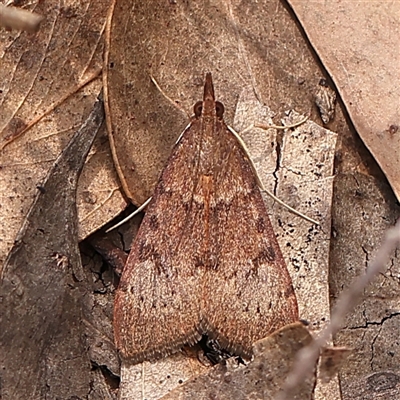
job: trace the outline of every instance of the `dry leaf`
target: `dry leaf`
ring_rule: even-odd
[[[119,400],[127,400],[137,398],[145,398],[148,400],[153,400],[158,399],[190,379],[205,373],[209,368],[202,364],[197,357],[193,357],[193,354],[184,351],[154,362],[145,362],[140,364],[132,365],[123,361],[121,367],[121,383],[119,389]]]
[[[188,119],[184,112],[192,115],[192,107],[201,96],[205,72],[212,71],[218,100],[225,104],[225,120],[231,125],[237,98],[243,87],[251,85],[260,103],[266,103],[278,113],[294,107],[305,115],[312,111],[317,119],[318,114],[313,104],[315,92],[318,88],[320,74],[296,26],[282,6],[265,0],[257,3],[211,1],[207,3],[201,2],[147,2],[122,0],[117,2],[109,15],[105,72],[105,98],[109,132],[114,157],[120,178],[127,196],[137,205],[142,204],[152,193],[155,183],[176,139],[187,123]],[[286,41],[291,50],[284,50],[280,41]],[[154,77],[160,89],[152,81],[150,77]],[[280,35],[279,40],[275,29],[279,29]]]
[[[246,366],[238,366],[236,361],[229,359],[226,364],[219,364],[208,373],[192,380],[162,398],[166,399],[177,399],[181,400],[195,398],[200,400],[213,398],[230,400],[261,399],[273,399],[281,389],[286,377],[290,370],[297,351],[309,343],[312,339],[306,328],[300,323],[285,326],[268,337],[259,341],[254,344],[254,360]],[[315,383],[315,379],[309,379],[300,386],[293,400],[298,399],[304,400],[311,399]]]
[[[391,256],[385,272],[380,274],[376,279],[364,292],[364,299],[346,319],[343,329],[336,335],[335,346],[347,346],[354,349],[348,361],[339,372],[343,399],[349,399],[396,398],[395,392],[397,385],[396,380],[400,375],[399,365],[400,361],[400,343],[398,339],[398,328],[400,323],[399,302],[400,256],[398,251]],[[371,176],[360,173],[350,173],[337,178],[336,183],[333,213],[333,234],[331,253],[330,284],[333,307],[340,293],[351,284],[356,275],[363,274],[375,255],[385,231],[394,224],[400,213],[400,207],[395,204],[395,196],[388,185]],[[380,384],[381,378],[384,382],[388,375],[388,384]]]
[[[399,2],[356,2],[352,1],[330,2],[308,2],[292,0],[293,9],[321,60],[333,79],[358,133],[385,173],[398,199],[400,191],[399,158],[400,139],[398,134],[399,118],[399,71],[398,67],[399,51],[393,51],[399,41],[399,31],[398,24]],[[351,283],[355,275],[363,273],[379,246],[380,238],[399,216],[398,202],[375,166],[368,152],[359,144],[358,139],[341,130],[342,149],[337,158],[337,171],[341,172],[336,178],[335,195],[333,213],[333,240],[331,246],[330,284],[332,301]],[[344,329],[336,336],[335,344],[354,348],[350,363],[345,364],[340,374],[341,390],[344,399],[396,398],[400,373],[399,368],[399,344],[398,339],[399,312],[398,280],[400,268],[398,251],[391,259],[389,270],[380,275],[366,292],[364,300],[347,319]]]
[[[346,347],[330,347],[322,349],[320,357],[319,369],[321,380],[324,382],[329,382],[329,380],[336,376],[342,366],[346,361],[348,357],[352,350]]]
[[[0,154],[1,175],[0,182],[2,193],[0,263],[4,260],[35,196],[48,170],[74,133],[88,115],[101,86],[101,82],[98,76],[102,62],[103,44],[103,34],[108,1],[77,2],[70,0],[61,3],[50,1],[29,3],[29,9],[46,17],[36,35],[24,32],[0,30],[0,146],[2,150]],[[81,178],[78,191],[79,214],[81,223],[79,237],[83,238],[113,217],[126,205],[118,190],[119,184],[115,174],[106,139],[100,135],[94,145]],[[35,122],[30,129],[21,134],[25,128]]]
[[[85,328],[82,318],[82,308],[84,295],[87,290],[87,276],[82,267],[78,243],[78,225],[76,203],[76,190],[79,176],[90,148],[104,119],[103,104],[98,100],[85,125],[78,131],[54,164],[41,189],[38,193],[2,271],[0,286],[0,297],[2,301],[2,312],[0,318],[0,368],[2,392],[2,399],[24,399],[86,397],[91,389],[91,367],[85,342]]]
[[[386,175],[398,199],[400,199],[400,127],[400,87],[398,83],[400,79],[400,54],[398,47],[400,32],[398,21],[400,13],[400,3],[396,1],[329,1],[319,1],[307,2],[299,0],[289,0],[311,43],[334,81],[358,133]]]

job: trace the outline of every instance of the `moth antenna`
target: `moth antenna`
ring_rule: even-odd
[[[300,217],[313,224],[320,225],[317,221],[305,215],[291,207],[277,197],[271,192],[265,188],[258,174],[257,170],[251,157],[250,156],[248,149],[245,143],[241,137],[232,127],[228,126],[229,131],[232,133],[246,154],[249,161],[252,169],[257,181],[257,183],[261,190],[278,203],[294,214]],[[255,128],[255,125],[250,126]],[[289,127],[290,126],[286,126],[285,129]],[[245,131],[250,129],[246,128]],[[305,121],[300,123],[306,122]]]
[[[174,107],[178,109],[183,113],[184,113],[189,120],[190,116],[190,115],[174,101],[164,92],[156,80],[152,75],[149,75],[151,80],[156,87],[160,92]]]
[[[128,221],[139,213],[144,209],[145,209],[150,202],[152,198],[151,196],[149,199],[148,199],[139,207],[132,213],[128,216],[116,224],[105,231],[107,233],[108,233],[113,230],[122,225]]]

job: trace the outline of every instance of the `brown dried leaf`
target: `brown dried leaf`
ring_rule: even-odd
[[[315,2],[291,1],[293,8],[320,58],[330,73],[360,136],[379,164],[392,186],[392,191],[369,153],[360,143],[359,137],[341,131],[341,148],[337,158],[337,169],[333,215],[333,238],[330,256],[330,282],[332,305],[342,291],[350,285],[356,275],[363,274],[367,265],[373,260],[384,232],[397,220],[400,210],[393,191],[399,200],[400,177],[398,168],[400,143],[398,134],[399,118],[399,51],[398,2]],[[399,397],[400,370],[399,365],[400,344],[397,339],[399,322],[398,308],[399,296],[400,257],[397,251],[390,260],[389,267],[365,292],[363,301],[347,318],[343,330],[335,337],[335,344],[354,348],[349,362],[345,364],[340,373],[342,399],[386,399]]]
[[[398,328],[400,323],[399,300],[400,254],[397,250],[391,257],[387,267],[364,292],[364,299],[346,319],[343,328],[335,337],[335,346],[350,346],[354,350],[340,372],[341,388],[343,399],[389,399],[399,397],[400,371],[398,367],[400,363],[400,343],[398,339]],[[330,257],[331,261],[330,276],[331,297],[333,305],[342,291],[351,286],[356,276],[365,273],[365,269],[374,259],[385,231],[394,224],[400,213],[400,208],[396,203],[395,197],[387,183],[363,173],[351,173],[337,177],[333,213],[333,235]]]
[[[153,400],[158,399],[178,387],[183,383],[206,372],[210,368],[203,365],[195,355],[184,351],[154,362],[146,362],[134,365],[122,361],[121,366],[121,382],[119,390],[119,399],[145,398],[148,400]]]
[[[114,7],[109,17],[105,71],[105,98],[109,132],[115,162],[127,196],[137,205],[142,204],[152,193],[155,183],[176,139],[187,123],[187,119],[178,107],[191,115],[194,103],[199,100],[205,72],[212,71],[219,100],[224,103],[226,111],[226,121],[231,124],[237,98],[243,86],[251,85],[259,101],[268,103],[277,113],[295,107],[304,114],[313,113],[318,118],[313,105],[314,93],[321,75],[289,15],[276,3],[264,0],[260,2],[223,2],[216,0],[209,2],[169,2],[165,1],[149,2],[122,0],[114,3]],[[284,40],[291,49],[286,51],[279,42]],[[164,93],[159,90],[151,80],[152,75]],[[278,41],[275,29],[279,29],[281,35]]]
[[[91,366],[85,343],[85,328],[82,317],[82,307],[88,284],[88,275],[82,267],[78,243],[78,225],[76,203],[76,191],[78,179],[88,153],[104,119],[103,102],[97,101],[87,121],[71,140],[53,165],[34,201],[16,241],[7,259],[1,275],[0,292],[2,307],[0,318],[0,368],[2,392],[2,399],[25,399],[86,397],[92,388]]]
[[[0,185],[2,189],[1,238],[0,260],[3,261],[10,248],[37,191],[49,168],[75,131],[86,118],[101,87],[99,78],[79,89],[84,83],[97,76],[102,62],[104,23],[109,0],[92,2],[86,1],[77,3],[69,0],[60,5],[55,1],[29,2],[29,9],[46,16],[38,33],[31,33],[0,30],[0,75],[2,80],[0,90],[0,128],[1,166]],[[104,133],[99,135],[88,158],[88,164],[81,177],[78,190],[80,227],[79,238],[84,237],[116,215],[126,205],[118,189],[119,184],[115,175]]]
[[[274,399],[283,386],[284,381],[292,366],[294,358],[298,350],[310,343],[312,339],[306,328],[300,322],[283,327],[267,338],[260,340],[254,344],[254,360],[246,366],[238,366],[236,362],[231,359],[225,364],[219,364],[206,374],[193,379],[162,398],[166,399],[208,399],[212,398],[242,400],[253,398],[258,399]],[[293,399],[311,399],[315,383],[314,378],[304,382],[299,388]]]
[[[289,0],[309,39],[333,79],[350,116],[360,136],[373,155],[387,177],[398,199],[400,199],[400,111],[400,86],[396,83],[400,82],[400,54],[398,47],[400,32],[398,21],[400,10],[400,2],[381,2],[371,1],[359,2],[349,1],[337,2]]]
[[[325,348],[321,351],[319,367],[321,380],[324,382],[329,382],[329,380],[336,376],[338,372],[347,359],[352,350],[346,347],[328,347],[330,348]]]

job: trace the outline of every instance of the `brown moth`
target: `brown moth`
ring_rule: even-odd
[[[185,344],[194,344],[204,333],[231,352],[247,358],[251,356],[253,343],[285,325],[298,320],[297,302],[291,280],[269,219],[257,182],[247,155],[223,120],[224,106],[215,100],[211,74],[207,72],[203,100],[194,106],[194,116],[175,147],[160,177],[153,196],[134,242],[116,293],[114,309],[114,329],[116,344],[121,356],[135,363],[159,358],[177,351]]]

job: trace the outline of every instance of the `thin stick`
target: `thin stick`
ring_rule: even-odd
[[[307,116],[301,120],[290,125],[267,125],[261,124],[255,123],[257,124],[252,124],[247,127],[242,131],[241,130],[241,135],[255,128],[258,128],[266,130],[271,129],[284,130],[297,127],[297,126],[301,125],[307,121],[309,117]]]
[[[281,130],[283,130],[297,127],[301,125],[307,121],[309,117],[307,116],[301,120],[290,125],[270,125],[258,124],[254,124],[254,127],[257,128],[265,129],[266,130],[271,128]]]
[[[11,7],[7,7],[1,4],[0,5],[0,26],[17,30],[21,30],[26,31],[33,33],[38,31],[41,23],[44,19],[44,17],[36,13],[25,10],[19,8]]]

